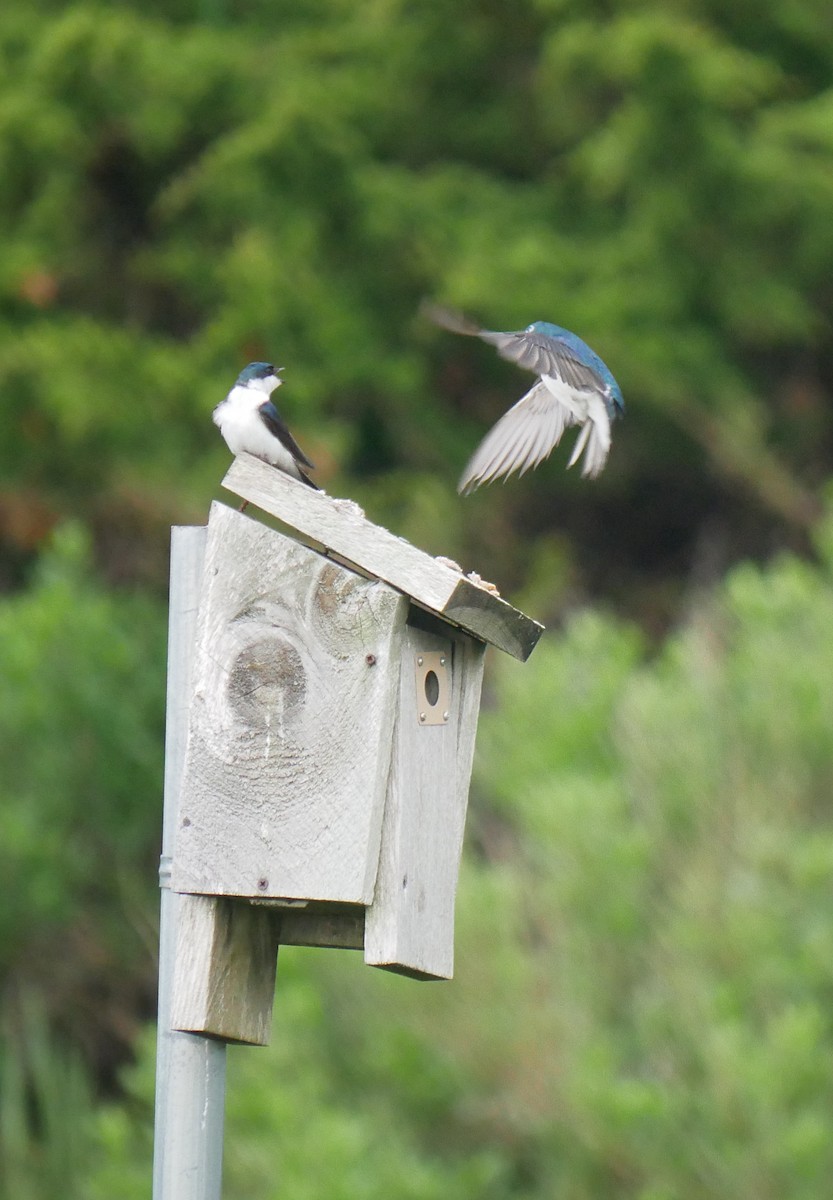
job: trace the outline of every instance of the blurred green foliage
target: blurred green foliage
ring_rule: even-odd
[[[246,360],[273,357],[286,368],[285,413],[329,491],[352,496],[394,530],[491,576],[552,628],[529,663],[490,662],[459,901],[456,981],[435,989],[366,970],[356,956],[282,950],[272,1049],[230,1051],[226,1196],[458,1197],[815,1200],[829,1187],[832,1038],[830,1008],[833,735],[833,522],[818,500],[833,451],[831,287],[833,260],[833,31],[827,6],[807,0],[750,5],[642,0],[425,1],[152,0],[143,4],[12,2],[0,8],[0,861],[0,1193],[25,1199],[148,1195],[153,1084],[152,1017],[164,707],[165,580],[168,525],[202,520],[228,459],[209,414]],[[611,364],[629,402],[606,473],[592,486],[564,470],[563,452],[529,478],[458,501],[453,482],[479,435],[523,390],[525,379],[482,346],[438,332],[417,316],[423,296],[452,302],[499,329],[550,318],[583,334]]]
[[[200,514],[226,459],[207,414],[244,361],[275,356],[287,368],[286,411],[329,486],[351,491],[381,519],[393,504],[405,533],[455,556],[489,550],[505,582],[521,585],[538,537],[567,536],[581,577],[626,605],[646,572],[676,579],[693,565],[704,536],[721,546],[718,565],[781,540],[804,546],[831,451],[829,282],[833,260],[833,101],[829,87],[833,40],[823,6],[779,3],[744,18],[705,0],[683,5],[528,0],[508,7],[486,0],[374,0],[366,4],[220,4],[8,6],[0,17],[0,217],[7,232],[0,272],[0,394],[8,435],[0,439],[0,467],[12,493],[37,491],[46,522],[69,510],[94,521],[99,539],[128,526],[138,575],[160,581],[162,565],[142,551],[174,519]],[[522,485],[474,498],[445,534],[412,508],[426,474],[441,482],[445,510],[459,469],[483,429],[522,392],[523,378],[484,349],[430,329],[416,314],[425,295],[451,301],[502,329],[545,315],[581,332],[613,366],[636,418],[619,426],[610,468],[593,488],[562,469],[564,457]],[[31,550],[32,532],[8,497],[0,507],[0,539]],[[655,590],[650,601],[667,622],[668,602]]]
[[[788,555],[765,569],[739,566],[655,656],[632,626],[589,610],[579,612],[525,664],[493,662],[495,704],[482,715],[468,854],[460,884],[456,980],[436,989],[365,969],[357,955],[282,950],[272,1047],[267,1051],[231,1049],[225,1196],[404,1195],[419,1200],[442,1196],[639,1197],[819,1197],[833,1166],[827,1123],[833,1096],[833,1032],[829,1010],[833,926],[829,911],[833,832],[827,800],[833,788],[833,643],[833,537],[819,537],[823,563],[814,568]],[[123,1078],[127,1096],[88,1113],[72,1177],[84,1197],[147,1194],[153,1085],[152,1039],[146,1039],[137,1065]],[[13,1103],[20,1088],[0,1075],[0,1106]]]
[[[0,607],[0,642],[3,646],[3,671],[0,677],[0,770],[4,793],[4,837],[0,851],[0,871],[10,890],[0,916],[0,962],[5,967],[39,924],[68,919],[67,902],[81,903],[85,894],[97,899],[117,892],[121,856],[138,864],[147,845],[148,813],[158,804],[164,722],[164,627],[159,606],[143,596],[113,595],[92,582],[86,537],[78,526],[64,526],[41,561],[30,590],[6,599]]]
[[[81,1200],[83,1175],[89,1168],[92,1118],[90,1081],[77,1051],[69,1050],[53,1037],[37,994],[27,993],[16,1013],[6,1010],[2,1040],[3,1055],[0,1059],[0,1194],[22,1200],[41,1200],[45,1197],[59,1195],[71,1200]]]

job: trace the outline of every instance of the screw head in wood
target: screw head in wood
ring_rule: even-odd
[[[257,886],[258,890],[263,891],[267,890],[269,885],[269,880],[265,877],[260,877],[257,882]]]

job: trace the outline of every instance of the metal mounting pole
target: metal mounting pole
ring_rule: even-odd
[[[162,851],[160,866],[161,899],[156,1097],[153,1180],[153,1200],[219,1200],[221,1187],[226,1055],[224,1042],[170,1029],[171,994],[181,897],[170,890],[170,872],[178,814],[188,728],[188,702],[194,655],[196,623],[206,539],[205,527],[174,527],[172,531],[168,663],[166,749]]]

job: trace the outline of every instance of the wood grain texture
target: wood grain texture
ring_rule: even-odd
[[[543,626],[411,544],[344,507],[335,499],[302,485],[250,455],[237,456],[223,481],[224,487],[267,512],[306,537],[313,539],[342,560],[400,590],[425,608],[459,625],[462,629],[523,661],[530,655],[543,631]]]
[[[198,641],[180,817],[171,880],[176,891],[258,897],[290,897],[369,904],[374,889],[407,600],[388,585],[361,577],[291,539],[217,503],[210,514],[199,618]]]
[[[365,918],[365,962],[419,978],[451,978],[453,972],[454,910],[486,646],[459,633],[452,641],[409,625],[403,650],[394,748],[386,802],[376,894]],[[415,658],[422,651],[441,651],[451,661],[452,695],[448,724],[427,726],[420,723],[414,680]]]
[[[201,896],[185,895],[180,897],[176,966],[174,976],[171,1012],[172,1026],[177,1030],[254,1045],[265,1045],[269,1042],[276,974],[279,919],[273,910],[241,901]]]
[[[280,916],[279,942],[283,945],[353,949],[362,949],[364,944],[364,932],[365,910],[344,906],[344,912],[293,911],[285,912]]]

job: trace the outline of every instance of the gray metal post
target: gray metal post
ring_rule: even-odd
[[[161,902],[156,1097],[153,1184],[153,1200],[220,1200],[226,1057],[225,1043],[170,1029],[170,1007],[180,896],[170,890],[170,869],[176,831],[188,725],[188,707],[198,604],[206,537],[205,527],[175,527],[172,531],[167,696],[167,721],[162,854],[160,865]]]

